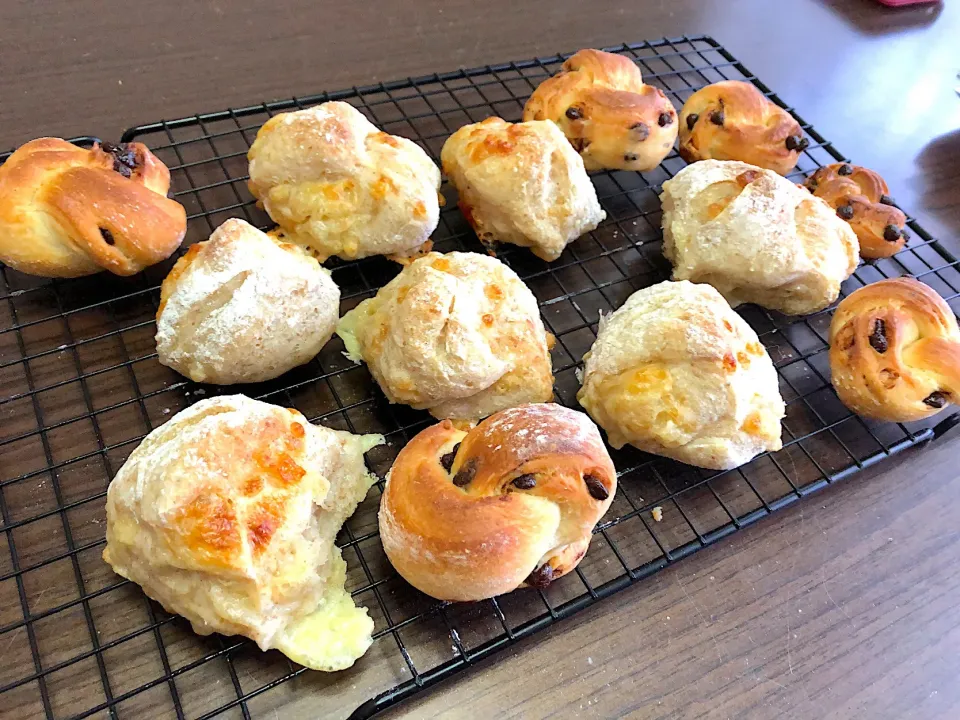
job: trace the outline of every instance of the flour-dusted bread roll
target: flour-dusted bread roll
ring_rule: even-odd
[[[825,202],[771,171],[736,162],[707,160],[685,167],[673,179],[664,183],[661,197],[663,212],[664,254],[673,265],[673,279],[707,283],[718,289],[732,306],[750,302],[791,315],[809,314],[827,307],[838,297],[841,283],[854,272],[859,260],[857,238],[851,229]]]
[[[504,408],[532,402],[546,402],[552,398],[552,376],[548,342],[535,297],[514,272],[494,258],[474,253],[431,253],[414,261],[373,297],[362,302],[342,318],[336,333],[343,338],[350,359],[365,362],[386,396],[391,401],[427,410],[436,417],[475,421]]]
[[[160,362],[197,382],[221,384],[248,383],[269,380],[310,361],[333,335],[339,315],[339,290],[325,269],[299,246],[277,242],[241,219],[229,219],[213,233],[208,241],[195,244],[180,258],[163,282],[157,320],[157,349]]]
[[[166,197],[170,184],[169,170],[143,144],[97,144],[88,150],[56,138],[41,138],[24,144],[0,166],[0,262],[25,273],[47,277],[79,277],[106,270],[118,275],[132,275],[170,256],[181,244],[186,228],[186,213],[180,204]]]
[[[786,410],[779,392],[777,372],[756,334],[712,286],[668,281],[635,292],[618,311],[603,319],[596,342],[585,357],[583,384],[577,399],[597,423],[607,431],[610,444],[617,449],[628,443],[646,451],[712,470],[739,467],[761,452],[781,449],[781,422]]]
[[[801,154],[810,143],[803,135],[800,124],[785,110],[771,101],[751,83],[743,81],[721,81],[700,89],[688,98],[680,113],[679,134],[679,153],[688,163],[709,159],[742,161],[786,175],[795,167]]]
[[[635,62],[626,56],[590,49],[578,51],[564,63],[561,71],[538,86],[525,105],[523,120],[551,120],[557,124],[583,159],[587,170],[610,169],[645,171],[654,169],[671,151],[678,134],[677,112],[660,89],[643,83],[641,71]]]
[[[482,243],[503,242],[530,248],[538,257],[548,261],[556,260],[568,244],[594,228],[606,217],[581,159],[554,123],[547,121],[536,121],[512,124],[492,116],[481,122],[462,127],[445,142],[441,154],[443,171],[458,191],[460,208]]]
[[[416,588],[440,600],[475,601],[503,594],[524,585],[541,588],[574,569],[586,553],[594,527],[613,501],[617,483],[615,469],[595,425],[584,414],[550,403],[517,407],[499,412],[467,432],[446,421],[420,432],[398,455],[388,476],[379,514],[380,536],[387,556],[401,575]]]
[[[236,395],[206,399],[181,412],[148,435],[126,461],[108,488],[105,560],[119,574],[135,582],[169,612],[184,616],[198,634],[245,635],[264,649],[275,648],[306,667],[329,671],[347,668],[370,647],[373,622],[344,589],[345,564],[333,539],[375,480],[364,467],[363,453],[384,440],[378,435],[357,436],[312,425],[298,412]]]
[[[960,403],[960,332],[955,315],[948,304],[929,286],[910,277],[883,280],[860,288],[840,302],[831,322],[829,357],[833,384],[841,401],[859,415],[873,419],[900,422],[917,421],[935,414],[948,405]]]
[[[304,110],[276,115],[261,127],[249,153],[249,189],[281,229],[286,240],[308,248],[320,261],[334,255],[348,259],[384,254],[405,257],[415,254],[438,226],[440,171],[416,142],[380,131],[352,105],[341,102],[328,102]]]

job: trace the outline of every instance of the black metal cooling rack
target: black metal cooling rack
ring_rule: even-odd
[[[432,421],[426,414],[386,403],[365,369],[346,362],[335,337],[310,364],[263,385],[234,388],[195,385],[156,362],[153,334],[159,284],[174,258],[131,279],[102,275],[67,281],[37,279],[0,266],[0,503],[3,541],[0,550],[0,699],[20,717],[256,717],[281,709],[284,717],[367,717],[814,491],[955,425],[956,416],[934,425],[877,424],[852,416],[830,388],[826,341],[830,313],[792,319],[751,306],[741,309],[776,363],[788,412],[783,424],[784,448],[730,472],[708,472],[629,449],[612,453],[620,475],[620,491],[578,570],[542,591],[524,590],[482,603],[441,604],[413,590],[392,571],[378,542],[376,516],[382,484],[373,488],[338,538],[349,566],[348,589],[376,620],[375,644],[353,669],[335,674],[305,672],[275,652],[261,653],[246,639],[198,636],[102,563],[105,486],[140,439],[174,413],[202,397],[236,391],[297,408],[313,421],[357,432],[382,432],[390,443],[367,454],[370,467],[381,479],[404,442]],[[436,161],[445,138],[460,126],[494,114],[516,121],[528,94],[568,56],[557,55],[210,113],[133,128],[122,139],[145,141],[171,169],[175,197],[188,209],[188,243],[203,239],[227,217],[240,216],[263,228],[271,224],[246,190],[247,150],[261,124],[272,114],[335,99],[351,102],[384,130],[416,140]],[[633,291],[668,277],[670,269],[660,252],[659,186],[685,165],[673,152],[655,172],[606,172],[592,176],[609,219],[548,265],[522,249],[504,247],[500,255],[533,289],[556,344],[553,353],[557,401],[576,406],[576,367],[594,339],[599,315],[617,308]],[[721,79],[747,79],[781,106],[783,102],[717,42],[699,35],[607,48],[637,60],[647,81],[664,88],[678,109],[694,90]],[[903,253],[862,267],[844,284],[844,293],[884,277],[912,275],[931,285],[955,306],[960,286],[956,260],[911,218],[912,237]],[[399,268],[381,257],[331,265],[346,311],[392,278]],[[447,203],[434,238],[436,249],[484,251],[457,209],[452,189],[443,185]],[[847,159],[794,112],[811,141],[794,174],[797,179],[824,164]]]

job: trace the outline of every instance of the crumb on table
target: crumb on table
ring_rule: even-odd
[[[663,518],[663,510],[661,506],[656,506],[651,510],[651,514],[655,522],[661,522]]]

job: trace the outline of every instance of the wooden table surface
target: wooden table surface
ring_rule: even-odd
[[[142,122],[369,82],[587,47],[703,31],[714,36],[845,152],[886,176],[897,199],[951,247],[960,233],[960,55],[960,2],[890,12],[869,0],[632,0],[501,2],[381,0],[351,4],[302,0],[130,4],[107,0],[0,3],[0,146],[12,146],[39,135],[93,134],[114,140],[123,128]],[[387,714],[391,717],[545,717],[960,718],[960,474],[957,469],[960,439],[946,438],[831,487],[601,603]]]

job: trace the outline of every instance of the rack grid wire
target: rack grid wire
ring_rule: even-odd
[[[0,702],[19,718],[248,718],[265,716],[366,718],[801,498],[909,446],[930,440],[958,419],[905,425],[866,422],[842,407],[831,387],[826,353],[830,311],[793,319],[749,305],[740,309],[773,357],[787,406],[782,449],[728,472],[707,472],[629,448],[612,452],[619,476],[619,492],[579,569],[543,590],[521,590],[483,603],[438,603],[411,588],[393,572],[378,541],[376,516],[385,473],[402,445],[432,421],[425,413],[387,403],[364,367],[350,364],[337,337],[310,363],[266,384],[237,387],[198,386],[157,363],[153,337],[160,284],[176,257],[128,279],[103,274],[75,280],[40,280],[0,266],[0,623]],[[367,454],[368,467],[381,478],[343,529],[338,540],[348,564],[348,588],[375,620],[375,644],[351,670],[330,674],[306,671],[274,651],[263,654],[247,639],[195,636],[184,619],[170,615],[103,563],[106,485],[143,436],[201,397],[236,392],[297,408],[313,421],[342,430],[384,433],[389,444]],[[437,160],[444,140],[459,127],[494,114],[519,121],[525,99],[570,55],[558,55],[296,98],[135,127],[121,139],[143,141],[170,167],[174,197],[186,207],[189,220],[185,248],[234,215],[265,229],[272,225],[248,192],[246,153],[260,125],[273,114],[336,99],[351,103],[385,131],[411,138]],[[536,295],[547,327],[557,339],[553,354],[557,401],[576,408],[577,367],[596,336],[599,315],[617,309],[633,291],[668,278],[671,269],[661,254],[659,186],[686,165],[675,152],[651,173],[603,172],[592,176],[608,219],[548,264],[522,249],[502,245],[498,256],[521,276]],[[746,79],[783,107],[782,100],[709,36],[683,37],[606,48],[636,60],[648,82],[663,88],[677,108],[698,88],[723,79]],[[843,285],[844,294],[884,277],[911,275],[932,286],[956,308],[960,280],[955,259],[911,218],[912,238],[896,257],[865,264]],[[330,264],[347,311],[394,277],[400,267],[382,258]],[[445,207],[433,242],[439,251],[485,251],[456,207],[455,191],[444,182]],[[824,164],[847,159],[789,107],[811,140],[791,178],[797,180]]]

